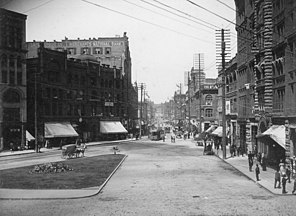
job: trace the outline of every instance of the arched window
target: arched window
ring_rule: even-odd
[[[206,105],[211,106],[212,106],[212,102],[213,98],[212,95],[207,95],[205,98]]]
[[[3,95],[3,102],[10,103],[20,103],[20,96],[18,92],[12,89],[10,89],[6,91]]]

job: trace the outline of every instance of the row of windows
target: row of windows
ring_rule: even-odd
[[[81,54],[95,54],[110,55],[111,53],[111,47],[96,47],[92,48],[88,47],[82,47],[84,48],[80,48],[80,53],[77,53],[77,48],[68,48],[66,49],[68,54],[72,55]],[[57,51],[64,51],[64,48],[56,48]]]
[[[68,90],[52,88],[48,87],[49,88],[45,88],[43,92],[43,97],[45,98],[52,99],[65,100],[63,99],[72,100],[81,100],[85,99],[85,92],[82,90],[79,91],[73,90],[72,91]],[[119,93],[114,95],[113,92],[103,91],[105,92],[99,92],[94,90],[91,92],[90,99],[95,100],[101,101],[110,100],[121,101],[123,97],[123,93]],[[115,95],[115,99],[114,97]]]
[[[14,56],[11,56],[7,57],[6,55],[2,55],[0,64],[1,72],[1,78],[0,83],[7,83],[17,85],[21,85],[22,83],[22,60],[20,56],[19,55],[16,59]]]
[[[5,25],[3,25],[0,30],[2,32],[2,36],[1,45],[4,47],[12,48],[17,49],[22,49],[23,41],[22,37],[23,37],[22,31],[21,28],[13,26]]]
[[[76,85],[82,85],[82,86],[86,84],[86,80],[85,76],[82,76],[80,77],[77,75],[72,76],[71,74],[68,74],[67,79],[67,83],[71,85],[73,84]],[[114,86],[114,80],[100,79],[100,87],[105,88],[113,88]],[[94,77],[89,77],[89,83],[91,86],[98,87],[99,81]],[[115,87],[116,89],[120,89],[121,87],[121,82],[120,80],[116,80],[115,83]]]
[[[43,107],[44,109],[44,115],[51,116],[86,116],[84,115],[90,116],[94,116],[102,114],[112,114],[117,116],[122,115],[124,110],[119,106],[111,107],[100,105],[94,103],[89,106],[84,105],[80,105],[57,103],[55,102],[51,103],[45,102]],[[14,110],[10,111],[13,112],[17,112]]]

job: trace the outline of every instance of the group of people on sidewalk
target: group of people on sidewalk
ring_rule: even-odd
[[[274,186],[274,188],[282,188],[282,194],[284,194],[288,193],[286,190],[286,186],[287,182],[291,184],[291,177],[293,177],[293,175],[290,166],[285,164],[284,158],[279,164],[275,173]],[[262,171],[267,171],[266,164],[267,166],[266,159],[263,152],[261,155],[260,151],[256,156],[256,163],[255,172],[256,180],[260,182],[260,166],[262,169]],[[249,170],[251,173],[254,162],[255,155],[250,151],[248,154],[248,158]],[[296,191],[296,175],[294,178],[294,185],[292,193],[293,195]]]
[[[286,166],[283,159],[283,161],[280,162],[279,166],[276,171],[275,174],[274,184],[274,188],[281,188],[282,185],[282,194],[288,193],[287,189],[286,191],[286,186],[287,182],[290,183],[291,183],[291,173],[293,179],[293,174],[289,165]],[[296,178],[294,175],[294,183],[292,193],[293,195],[296,190]]]

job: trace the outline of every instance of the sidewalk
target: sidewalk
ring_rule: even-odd
[[[28,150],[16,151],[12,151],[8,150],[2,151],[0,153],[0,157],[11,156],[21,155],[26,154],[30,154],[35,153],[35,151],[34,149],[30,149]],[[103,145],[101,144],[116,143],[123,142],[135,140],[136,139],[126,139],[124,140],[106,141],[90,142],[86,143],[86,146]],[[41,152],[50,152],[60,150],[59,147],[55,147],[51,148],[41,148]]]
[[[16,189],[12,189],[0,188],[0,199],[20,200],[21,199],[28,200],[57,199],[73,199],[89,197],[98,194],[105,185],[116,171],[121,165],[127,156],[125,156],[120,163],[106,180],[103,184],[97,187],[93,187],[89,188],[66,190],[67,189],[59,190],[53,190],[55,189],[49,190],[46,189],[42,190],[34,190]],[[13,152],[9,151],[4,151],[0,152],[0,157],[7,157],[11,156],[27,154],[32,154],[36,152],[33,150],[24,150],[22,151],[17,151]],[[88,146],[107,144],[113,143],[115,144],[121,142],[125,142],[134,140],[136,139],[127,139],[125,140],[108,141],[96,142],[92,142],[85,144]],[[49,149],[45,148],[41,148],[41,152],[50,152],[59,150],[59,147]],[[145,139],[145,137],[142,138]]]
[[[260,169],[260,181],[256,181],[255,170],[256,165],[255,161],[254,164],[252,168],[252,172],[249,171],[248,159],[247,155],[243,156],[235,157],[231,157],[230,152],[228,147],[227,145],[226,152],[226,158],[227,159],[223,160],[223,156],[221,148],[218,153],[218,155],[215,149],[215,154],[224,161],[242,173],[248,178],[253,181],[261,187],[265,188],[268,191],[276,195],[293,195],[292,192],[294,184],[294,181],[291,176],[291,183],[287,182],[286,187],[287,194],[282,194],[282,189],[275,189],[274,186],[274,176],[275,170],[269,167],[268,166],[266,171],[262,171],[262,169],[259,165]]]

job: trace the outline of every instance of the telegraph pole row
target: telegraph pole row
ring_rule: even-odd
[[[225,56],[231,51],[229,50],[230,38],[229,29],[222,29],[217,31],[219,32],[216,34],[217,40],[218,38],[217,46],[221,46],[216,49],[222,52],[217,57],[218,61],[216,62],[219,63],[218,68],[219,69],[221,69],[221,81],[220,85],[222,88],[222,143],[223,159],[226,159],[226,119],[225,100],[226,97],[225,92]],[[224,52],[227,50],[228,53]],[[218,33],[221,31],[221,34]],[[220,41],[221,43],[218,42]]]

